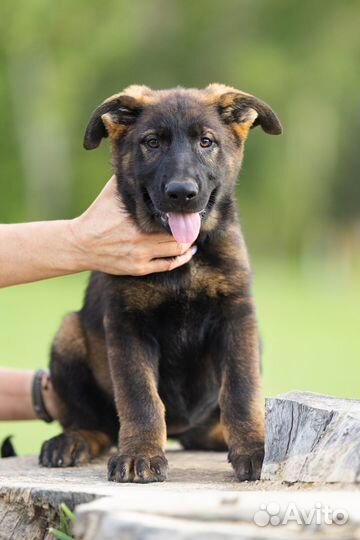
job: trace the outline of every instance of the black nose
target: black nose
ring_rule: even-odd
[[[198,185],[193,181],[182,181],[184,182],[176,181],[170,181],[165,187],[165,193],[167,197],[173,200],[186,201],[190,200],[196,197],[199,191]]]

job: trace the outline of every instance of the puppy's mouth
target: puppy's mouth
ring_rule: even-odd
[[[159,216],[162,223],[165,228],[170,229],[172,235],[178,243],[187,243],[191,244],[194,243],[198,236],[200,231],[202,218],[205,214],[205,209],[200,212],[192,213],[177,213],[173,212],[165,213],[160,213]]]
[[[164,212],[157,209],[148,193],[144,194],[144,198],[147,205],[151,212],[154,216],[168,232],[170,232],[178,243],[186,243],[193,244],[199,235],[202,223],[210,212],[216,201],[217,188],[215,188],[210,195],[208,202],[205,208],[197,212]]]

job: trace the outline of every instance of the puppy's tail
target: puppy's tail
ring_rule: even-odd
[[[1,458],[13,457],[17,456],[16,452],[11,441],[12,436],[8,436],[2,443],[0,452]]]

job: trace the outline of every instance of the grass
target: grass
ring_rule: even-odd
[[[297,389],[326,393],[341,397],[360,398],[360,350],[359,325],[360,272],[347,273],[335,264],[308,265],[304,267],[285,261],[262,260],[253,262],[255,272],[254,291],[257,303],[263,346],[264,386],[265,396]],[[46,367],[50,344],[64,313],[80,307],[87,278],[84,274],[0,290],[1,364],[5,366],[33,368]],[[38,452],[42,441],[59,431],[59,426],[36,422],[4,422],[0,424],[0,440],[13,433],[15,447],[20,454]]]
[[[61,503],[59,507],[59,529],[51,528],[49,529],[49,533],[55,538],[59,540],[75,540],[71,535],[71,528],[75,521],[75,517],[72,511],[68,508],[66,504]]]

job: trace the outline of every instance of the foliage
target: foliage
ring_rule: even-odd
[[[241,210],[249,241],[264,251],[290,253],[322,253],[350,243],[358,228],[360,210],[359,155],[356,147],[360,132],[359,101],[360,71],[360,42],[358,35],[360,4],[357,0],[325,0],[296,2],[292,0],[227,0],[221,3],[214,0],[172,0],[108,0],[105,5],[98,0],[61,1],[55,4],[46,0],[2,0],[0,7],[0,114],[3,126],[0,147],[2,170],[0,181],[0,221],[29,220],[71,216],[82,211],[110,175],[106,145],[99,151],[87,154],[81,147],[83,130],[91,111],[102,99],[133,82],[143,83],[157,88],[178,85],[203,86],[212,81],[224,82],[258,95],[274,106],[284,124],[284,137],[270,138],[256,130],[248,142],[242,179],[238,189]]]
[[[71,511],[66,504],[62,503],[59,507],[59,519],[60,523],[59,525],[60,529],[56,529],[52,528],[49,529],[49,533],[53,535],[56,539],[61,540],[74,540],[71,534],[71,527],[75,520],[74,514]]]

